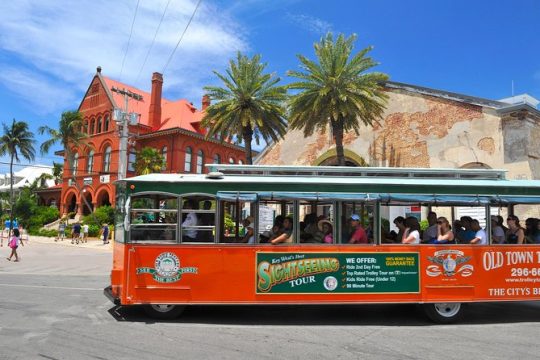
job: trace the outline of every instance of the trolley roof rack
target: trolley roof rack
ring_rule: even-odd
[[[325,166],[279,166],[257,165],[205,164],[210,172],[217,174],[241,176],[255,175],[264,176],[292,176],[315,177],[325,176],[338,177],[379,177],[386,178],[451,179],[501,180],[505,180],[507,171],[499,169],[460,169],[438,168],[403,168],[381,167],[347,167]]]

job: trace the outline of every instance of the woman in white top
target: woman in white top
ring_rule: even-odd
[[[411,216],[406,219],[405,222],[406,229],[403,235],[402,242],[404,244],[420,244],[420,226],[417,218]]]

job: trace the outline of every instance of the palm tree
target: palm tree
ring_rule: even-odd
[[[366,56],[373,48],[368,47],[351,56],[356,35],[347,38],[341,33],[334,42],[333,34],[328,33],[314,46],[317,62],[308,59],[302,55],[298,55],[303,71],[289,71],[288,75],[301,80],[290,84],[288,88],[301,91],[291,98],[289,105],[289,126],[293,129],[303,129],[305,137],[310,136],[317,130],[324,132],[329,125],[336,145],[338,165],[343,166],[345,162],[343,143],[344,132],[353,130],[358,136],[361,124],[369,126],[381,119],[385,108],[387,97],[382,88],[382,83],[388,79],[388,75],[376,72],[366,73],[366,71],[378,64],[370,57]]]
[[[215,71],[215,75],[224,83],[225,87],[208,86],[204,88],[211,100],[217,100],[218,102],[208,107],[201,126],[208,128],[208,138],[218,134],[223,139],[242,139],[244,143],[247,163],[252,164],[251,143],[254,137],[258,145],[261,137],[267,142],[271,141],[278,141],[286,133],[286,122],[284,118],[285,110],[283,106],[287,96],[287,90],[285,86],[276,86],[280,79],[272,74],[263,74],[266,64],[260,62],[262,56],[256,55],[250,59],[238,51],[236,61],[231,60],[225,76]]]
[[[135,163],[135,170],[138,175],[143,175],[153,173],[161,172],[165,163],[163,155],[159,153],[157,149],[150,147],[144,147],[137,153]]]
[[[55,181],[55,185],[57,185],[61,183],[62,182],[63,174],[63,164],[59,163],[57,163],[53,161],[53,178]]]
[[[13,165],[15,159],[18,163],[20,160],[19,156],[21,156],[29,161],[33,161],[35,157],[34,142],[35,144],[34,135],[28,128],[28,124],[23,121],[17,122],[14,118],[11,127],[9,127],[3,124],[4,135],[0,139],[0,155],[10,155],[10,221],[9,235],[11,234],[13,219],[14,200],[13,181]]]
[[[62,113],[58,130],[45,126],[38,127],[39,134],[48,133],[49,139],[42,143],[40,148],[42,154],[48,153],[51,147],[59,142],[63,146],[64,152],[68,162],[68,167],[74,184],[79,192],[80,194],[81,190],[74,173],[74,154],[71,150],[72,147],[82,148],[88,146],[85,141],[88,136],[85,131],[85,125],[83,119],[83,115],[77,111],[66,111]],[[92,209],[92,208],[85,196],[81,196],[88,209]]]

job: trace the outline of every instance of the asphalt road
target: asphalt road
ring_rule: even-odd
[[[465,318],[461,323],[453,325],[434,325],[425,319],[415,305],[324,306],[189,306],[181,317],[174,321],[157,321],[147,318],[139,308],[115,308],[101,293],[108,282],[111,254],[109,248],[99,246],[79,247],[62,244],[32,242],[19,250],[23,260],[17,264],[3,259],[8,252],[7,247],[0,248],[0,359],[297,359],[538,359],[540,352],[540,302],[474,304],[469,307]]]

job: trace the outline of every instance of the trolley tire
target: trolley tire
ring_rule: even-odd
[[[144,310],[147,315],[153,318],[164,320],[171,320],[175,319],[180,316],[185,309],[184,305],[157,304],[156,304],[152,304],[148,305],[144,305]]]
[[[448,324],[453,323],[461,319],[464,313],[465,304],[461,303],[429,303],[422,305],[424,312],[429,319],[436,323],[443,324]]]

